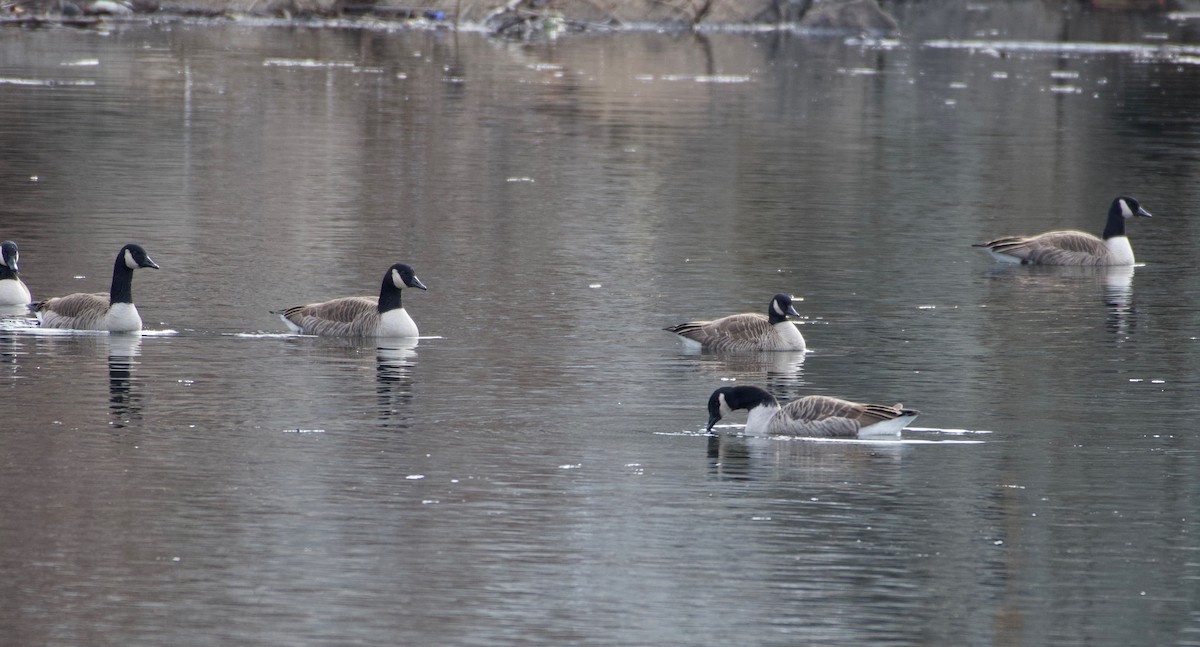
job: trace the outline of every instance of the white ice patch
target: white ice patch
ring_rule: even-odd
[[[264,60],[263,65],[267,67],[283,67],[311,69],[356,68],[355,62],[341,61],[320,61],[312,59],[299,59],[269,58]]]
[[[1050,54],[1129,54],[1144,60],[1156,60],[1184,55],[1200,56],[1200,46],[1189,45],[1107,43],[1089,42],[1015,41],[961,40],[943,39],[934,39],[923,43],[924,47],[943,49],[1014,51]]]
[[[90,80],[77,80],[27,79],[8,77],[0,77],[0,85],[36,86],[45,87],[68,86],[95,86],[97,82]]]

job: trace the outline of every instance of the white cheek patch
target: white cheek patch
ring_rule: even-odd
[[[719,410],[723,418],[724,417],[730,415],[732,412],[732,410],[726,402],[726,398],[724,392],[718,396],[720,406]]]
[[[402,289],[406,287],[402,278],[397,270],[393,269],[391,272],[392,280],[395,286]]]
[[[139,266],[134,259],[130,250],[125,250],[124,259],[126,264],[128,268],[133,269],[137,269]]]
[[[1122,216],[1125,218],[1131,218],[1134,214],[1126,200],[1122,199],[1119,202],[1121,206]]]
[[[786,311],[781,307],[781,303],[778,299],[772,302],[772,308],[775,313],[780,316],[786,316]]]

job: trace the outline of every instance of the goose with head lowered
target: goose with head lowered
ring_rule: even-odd
[[[4,241],[0,246],[0,306],[12,305],[17,306],[28,305],[31,301],[31,294],[27,287],[21,280],[18,273],[18,263],[19,255],[17,245],[14,241]]]
[[[419,332],[415,322],[402,306],[401,293],[404,288],[428,289],[417,277],[412,267],[402,263],[392,264],[384,275],[378,298],[364,296],[339,298],[323,302],[291,307],[273,313],[278,315],[293,332],[310,335],[348,337],[417,337]]]
[[[780,292],[773,297],[768,307],[767,314],[751,313],[736,314],[709,321],[691,321],[663,329],[682,337],[687,342],[705,349],[719,351],[803,351],[807,348],[804,338],[788,316],[799,316],[792,302],[801,300]]]
[[[159,269],[139,244],[128,244],[122,247],[115,260],[110,293],[79,293],[48,299],[30,306],[43,327],[51,328],[119,332],[136,332],[142,329],[142,321],[133,300],[131,287],[134,269],[143,268]]]
[[[896,436],[919,415],[918,411],[904,408],[900,403],[893,406],[859,403],[828,396],[815,395],[803,397],[781,406],[774,396],[765,390],[755,386],[726,386],[714,391],[708,401],[709,420],[706,431],[711,432],[714,425],[733,411],[744,410],[749,411],[745,429],[748,435],[779,435],[809,437],[828,437],[851,438],[863,436]]]
[[[1135,198],[1127,196],[1119,196],[1113,200],[1108,213],[1107,222],[1101,238],[1086,232],[1070,230],[1053,231],[1031,236],[1013,236],[1000,238],[972,246],[985,248],[998,260],[1011,263],[1053,265],[1090,266],[1126,266],[1135,264],[1133,251],[1125,231],[1126,221],[1134,216],[1150,218],[1151,214],[1142,207]]]

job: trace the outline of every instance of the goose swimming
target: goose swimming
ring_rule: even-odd
[[[79,293],[47,299],[30,306],[43,326],[49,328],[88,330],[106,330],[112,332],[132,332],[142,330],[142,321],[133,300],[131,285],[134,270],[140,268],[160,269],[149,257],[141,246],[136,244],[128,244],[122,247],[115,260],[110,293]]]
[[[275,312],[293,332],[322,336],[355,337],[417,337],[419,333],[416,324],[401,304],[401,292],[403,288],[415,288],[423,290],[428,289],[416,276],[412,267],[398,262],[389,268],[383,278],[379,297],[345,297],[323,302],[291,307]]]
[[[1010,236],[972,245],[986,249],[998,260],[1011,263],[1054,265],[1105,266],[1133,265],[1135,260],[1131,245],[1125,231],[1126,221],[1134,216],[1150,218],[1151,214],[1142,207],[1135,198],[1127,196],[1119,196],[1113,200],[1108,213],[1107,222],[1101,238],[1086,232],[1070,230],[1052,231],[1033,236]]]
[[[828,396],[812,395],[792,401],[781,407],[776,398],[764,389],[754,386],[720,387],[713,392],[708,401],[709,419],[707,429],[710,433],[714,425],[732,411],[747,410],[746,433],[752,435],[781,435],[811,437],[846,437],[896,435],[919,415],[918,411],[903,408],[900,403],[893,406],[858,403]]]
[[[28,305],[31,301],[31,294],[27,287],[21,280],[18,273],[18,263],[19,255],[17,245],[14,241],[4,241],[0,246],[0,306],[11,305]]]
[[[783,293],[774,295],[768,307],[767,314],[747,313],[732,315],[710,321],[693,321],[672,326],[664,329],[706,349],[721,351],[804,351],[806,347],[805,340],[794,323],[787,316],[799,316],[792,303],[801,300]]]

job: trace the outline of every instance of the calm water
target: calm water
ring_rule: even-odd
[[[1200,72],[1194,23],[1149,14],[1048,14],[1040,2],[949,9],[926,3],[896,8],[906,36],[886,43],[777,34],[605,35],[523,44],[452,33],[397,33],[252,25],[123,26],[109,31],[0,30],[0,237],[20,242],[22,272],[35,297],[107,289],[113,256],[124,241],[140,241],[163,270],[138,272],[133,290],[149,332],[140,338],[35,333],[10,320],[0,327],[0,629],[4,645],[947,645],[1200,645],[1200,444],[1193,420],[1200,411],[1200,292],[1193,252],[1200,244]],[[744,438],[736,425],[703,435],[707,394],[727,381],[765,385],[783,399],[815,392],[913,406],[926,412],[899,442],[866,443]],[[404,298],[426,339],[391,346],[290,336],[269,309],[376,289],[386,266],[409,261],[430,289]],[[1099,230],[1110,199],[1128,191],[1156,215],[1130,229],[1141,267],[1121,271],[999,267],[968,243],[1051,228]],[[683,321],[763,308],[778,291],[800,295],[809,355],[689,355],[661,327]],[[1054,47],[1054,39],[1123,45]]]

